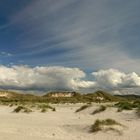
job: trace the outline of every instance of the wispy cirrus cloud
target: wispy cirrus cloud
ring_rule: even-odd
[[[114,67],[126,71],[139,71],[138,64],[140,60],[136,50],[139,50],[135,43],[132,52],[130,48],[133,44],[130,43],[138,42],[139,37],[135,29],[140,21],[138,17],[139,17],[139,8],[140,2],[137,0],[135,2],[129,1],[117,1],[112,2],[108,0],[103,1],[91,0],[83,1],[85,0],[62,0],[58,1],[54,0],[52,1],[46,0],[48,1],[34,1],[25,7],[20,11],[12,16],[11,15],[11,20],[13,20],[15,25],[19,28],[21,32],[19,34],[16,38],[17,44],[20,49],[18,56],[28,60],[24,62],[33,63],[39,61],[45,64],[45,61],[51,65],[75,66],[80,67],[84,69],[91,69],[109,68]],[[134,51],[137,58],[133,57],[134,55]],[[129,66],[132,64],[133,68]]]
[[[13,54],[6,52],[2,51],[1,53],[0,51],[0,57],[9,57],[13,56]]]
[[[111,89],[121,89],[139,87],[140,61],[139,50],[140,52],[139,41],[140,37],[139,26],[140,22],[139,15],[140,0],[133,1],[129,0],[119,0],[115,1],[105,0],[49,0],[42,1],[34,0],[24,0],[24,4],[20,4],[20,8],[15,8],[15,3],[20,3],[15,0],[8,10],[8,14],[2,10],[1,13],[5,13],[5,16],[2,15],[3,23],[0,23],[0,44],[1,48],[0,59],[0,63],[4,65],[8,65],[11,67],[1,66],[0,87],[5,89],[28,90],[37,90],[60,89],[86,91],[92,91],[98,88]],[[24,65],[29,65],[33,67],[25,67]],[[45,71],[42,75],[41,71]],[[94,74],[90,74],[93,72],[94,70]],[[18,66],[23,64],[23,66]],[[25,72],[27,76],[24,75]]]

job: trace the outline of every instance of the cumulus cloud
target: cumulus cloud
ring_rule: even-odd
[[[98,70],[100,71],[94,72],[93,72],[91,77],[94,79],[90,80],[87,80],[88,78],[87,74],[83,71],[78,68],[73,68],[57,66],[44,67],[38,66],[31,68],[33,67],[25,66],[26,65],[20,66],[13,66],[9,67],[1,65],[0,68],[0,87],[1,89],[12,90],[17,90],[38,91],[59,90],[71,90],[87,92],[91,92],[100,88],[101,89],[124,89],[129,88],[140,87],[140,79],[139,75],[134,72],[130,73],[127,74],[116,69]]]
[[[100,70],[96,72],[93,72],[92,75],[93,75],[95,79],[96,85],[98,87],[109,89],[118,88],[129,88],[136,87],[140,86],[140,77],[134,72],[127,74],[118,70],[114,69],[108,69],[106,70]]]
[[[87,75],[84,72],[77,68],[59,67],[36,67],[32,68],[27,66],[11,66],[13,67],[0,66],[0,87],[4,89],[8,89],[25,90],[60,90],[58,89],[65,90],[76,90],[80,88],[86,88],[90,87],[93,83],[94,82],[81,80]]]

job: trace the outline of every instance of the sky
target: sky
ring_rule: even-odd
[[[140,0],[68,0],[1,0],[0,3],[0,88],[10,90],[44,91],[53,90],[74,90],[86,92],[90,92],[100,88],[113,90],[120,89],[131,89],[135,88],[138,89],[140,85],[140,54],[139,56],[140,48],[140,7]]]

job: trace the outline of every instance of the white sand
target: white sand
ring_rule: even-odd
[[[50,111],[45,113],[41,113],[36,111],[32,113],[28,114],[24,113],[12,113],[12,111],[14,107],[9,108],[11,107],[0,106],[0,140],[140,140],[140,119],[137,118],[134,111],[127,111],[119,112],[119,113],[113,108],[109,108],[104,112],[94,115],[89,114],[98,106],[91,107],[81,112],[77,113],[74,111],[82,105],[77,104],[75,105],[57,105],[56,108],[56,112],[52,112]],[[127,127],[123,128],[122,127],[123,135],[120,135],[116,133],[112,132],[106,132],[90,133],[89,131],[90,127],[94,122],[97,119],[108,119],[106,118],[111,118],[125,125]]]

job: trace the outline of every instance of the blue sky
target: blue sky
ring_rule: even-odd
[[[101,69],[117,69],[126,73],[137,72],[135,73],[140,74],[140,54],[139,56],[140,48],[140,0],[76,0],[1,0],[0,3],[0,64],[7,67],[23,65],[29,65],[30,67],[43,66],[57,66],[73,68],[74,67],[81,69],[88,74]]]
[[[43,1],[33,0],[0,0],[0,53],[4,52],[8,54],[13,54],[10,56],[0,55],[1,63],[5,65],[12,64],[24,64],[33,66],[40,65],[45,65],[49,66],[58,65],[72,67],[78,67],[88,71],[97,70],[101,68],[115,68],[127,71],[135,71],[139,73],[140,69],[138,65],[140,61],[140,42],[139,44],[140,36],[140,9],[139,11],[140,4],[139,0],[101,0],[47,0]]]

